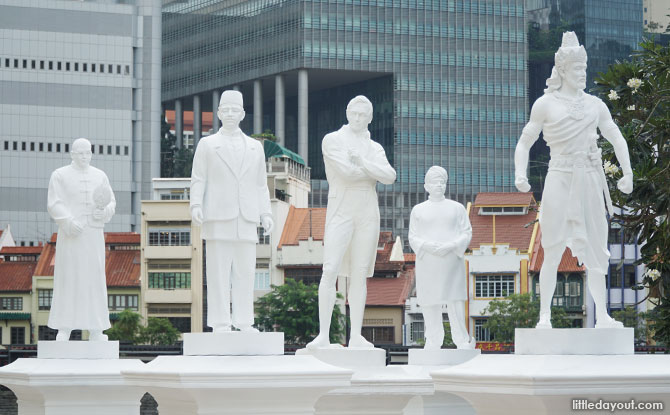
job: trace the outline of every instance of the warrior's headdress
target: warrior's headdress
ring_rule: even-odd
[[[564,68],[569,62],[587,62],[587,55],[583,46],[579,44],[578,38],[574,32],[565,32],[563,34],[561,46],[555,54],[555,64],[552,70],[551,77],[546,82],[547,87],[544,91],[545,94],[550,93],[561,87],[561,78],[558,72],[558,68]]]

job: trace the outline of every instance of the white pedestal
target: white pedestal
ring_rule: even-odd
[[[414,349],[409,349],[408,354],[408,364],[411,365],[436,366],[451,365],[458,365],[481,355],[481,350],[477,349],[442,349],[436,350]]]
[[[243,414],[265,415],[270,414],[314,414],[314,404],[320,396],[333,389],[349,386],[352,371],[328,365],[310,356],[160,356],[141,368],[124,371],[125,379],[140,390],[149,392],[158,402],[160,415]]]
[[[507,355],[483,355],[462,364],[431,372],[437,390],[456,394],[469,401],[479,414],[509,413],[520,414],[569,414],[573,408],[573,399],[586,399],[595,402],[601,399],[614,402],[629,402],[633,399],[638,402],[655,402],[664,401],[667,407],[667,398],[670,394],[670,355]]]
[[[125,383],[121,370],[140,369],[144,364],[138,359],[118,359],[118,353],[116,359],[98,359],[94,361],[82,359],[43,359],[37,358],[19,359],[10,365],[0,368],[0,383],[13,391],[17,397],[19,415],[139,415],[140,401],[145,392],[143,389],[130,386]]]
[[[38,341],[37,356],[40,359],[119,359],[119,341]]]
[[[586,328],[576,329],[572,328],[558,329],[515,329],[515,355],[634,355],[634,328]]]
[[[284,333],[280,332],[258,332],[256,333],[235,331],[220,333],[184,333],[183,346],[183,356],[251,356],[284,355]]]
[[[336,366],[355,370],[367,368],[382,368],[386,366],[386,354],[385,350],[377,348],[366,349],[358,348],[343,348],[334,348],[308,349],[306,348],[297,350],[296,355],[301,356],[310,355],[315,357],[321,361]]]

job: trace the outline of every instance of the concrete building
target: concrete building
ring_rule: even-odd
[[[666,29],[670,27],[670,3],[666,0],[642,0],[643,10],[643,22],[645,31],[653,33],[662,33],[666,31]]]
[[[194,111],[194,141],[202,136],[202,112],[212,112],[223,89],[240,89],[245,97],[247,115],[241,129],[257,134],[270,128],[284,145],[302,156],[312,170],[311,207],[326,207],[328,191],[321,151],[322,136],[346,123],[345,108],[349,100],[360,93],[369,97],[375,106],[371,131],[372,138],[381,143],[398,174],[397,184],[378,187],[382,230],[400,236],[408,251],[407,227],[411,207],[424,200],[423,177],[430,165],[443,165],[449,172],[448,196],[464,203],[481,191],[513,191],[513,150],[527,114],[527,59],[525,9],[523,0],[493,0],[477,3],[456,1],[332,2],[317,0],[285,0],[272,2],[187,0],[163,2],[163,68],[162,97],[164,109],[176,111],[176,132],[179,142],[184,142],[184,111]]]
[[[151,178],[159,175],[160,140],[161,0],[91,0],[81,1],[39,0],[28,2],[17,0],[0,0],[0,124],[4,127],[0,143],[0,218],[11,224],[16,243],[28,245],[46,241],[57,228],[46,211],[48,181],[52,171],[70,162],[70,145],[77,137],[86,137],[92,142],[93,164],[106,172],[117,199],[116,214],[106,229],[110,231],[139,231],[140,199],[151,197]]]

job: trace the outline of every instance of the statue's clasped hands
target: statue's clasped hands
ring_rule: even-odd
[[[429,253],[439,256],[444,256],[456,248],[455,244],[452,242],[443,243],[437,242],[427,242],[423,245],[423,249]]]

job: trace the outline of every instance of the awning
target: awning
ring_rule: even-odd
[[[265,154],[266,158],[275,157],[279,158],[286,157],[306,167],[306,164],[301,156],[294,152],[280,145],[275,142],[268,140],[264,140],[263,142]]]
[[[0,313],[0,320],[30,320],[31,318],[31,314],[29,313],[16,313],[9,312],[5,313]]]

